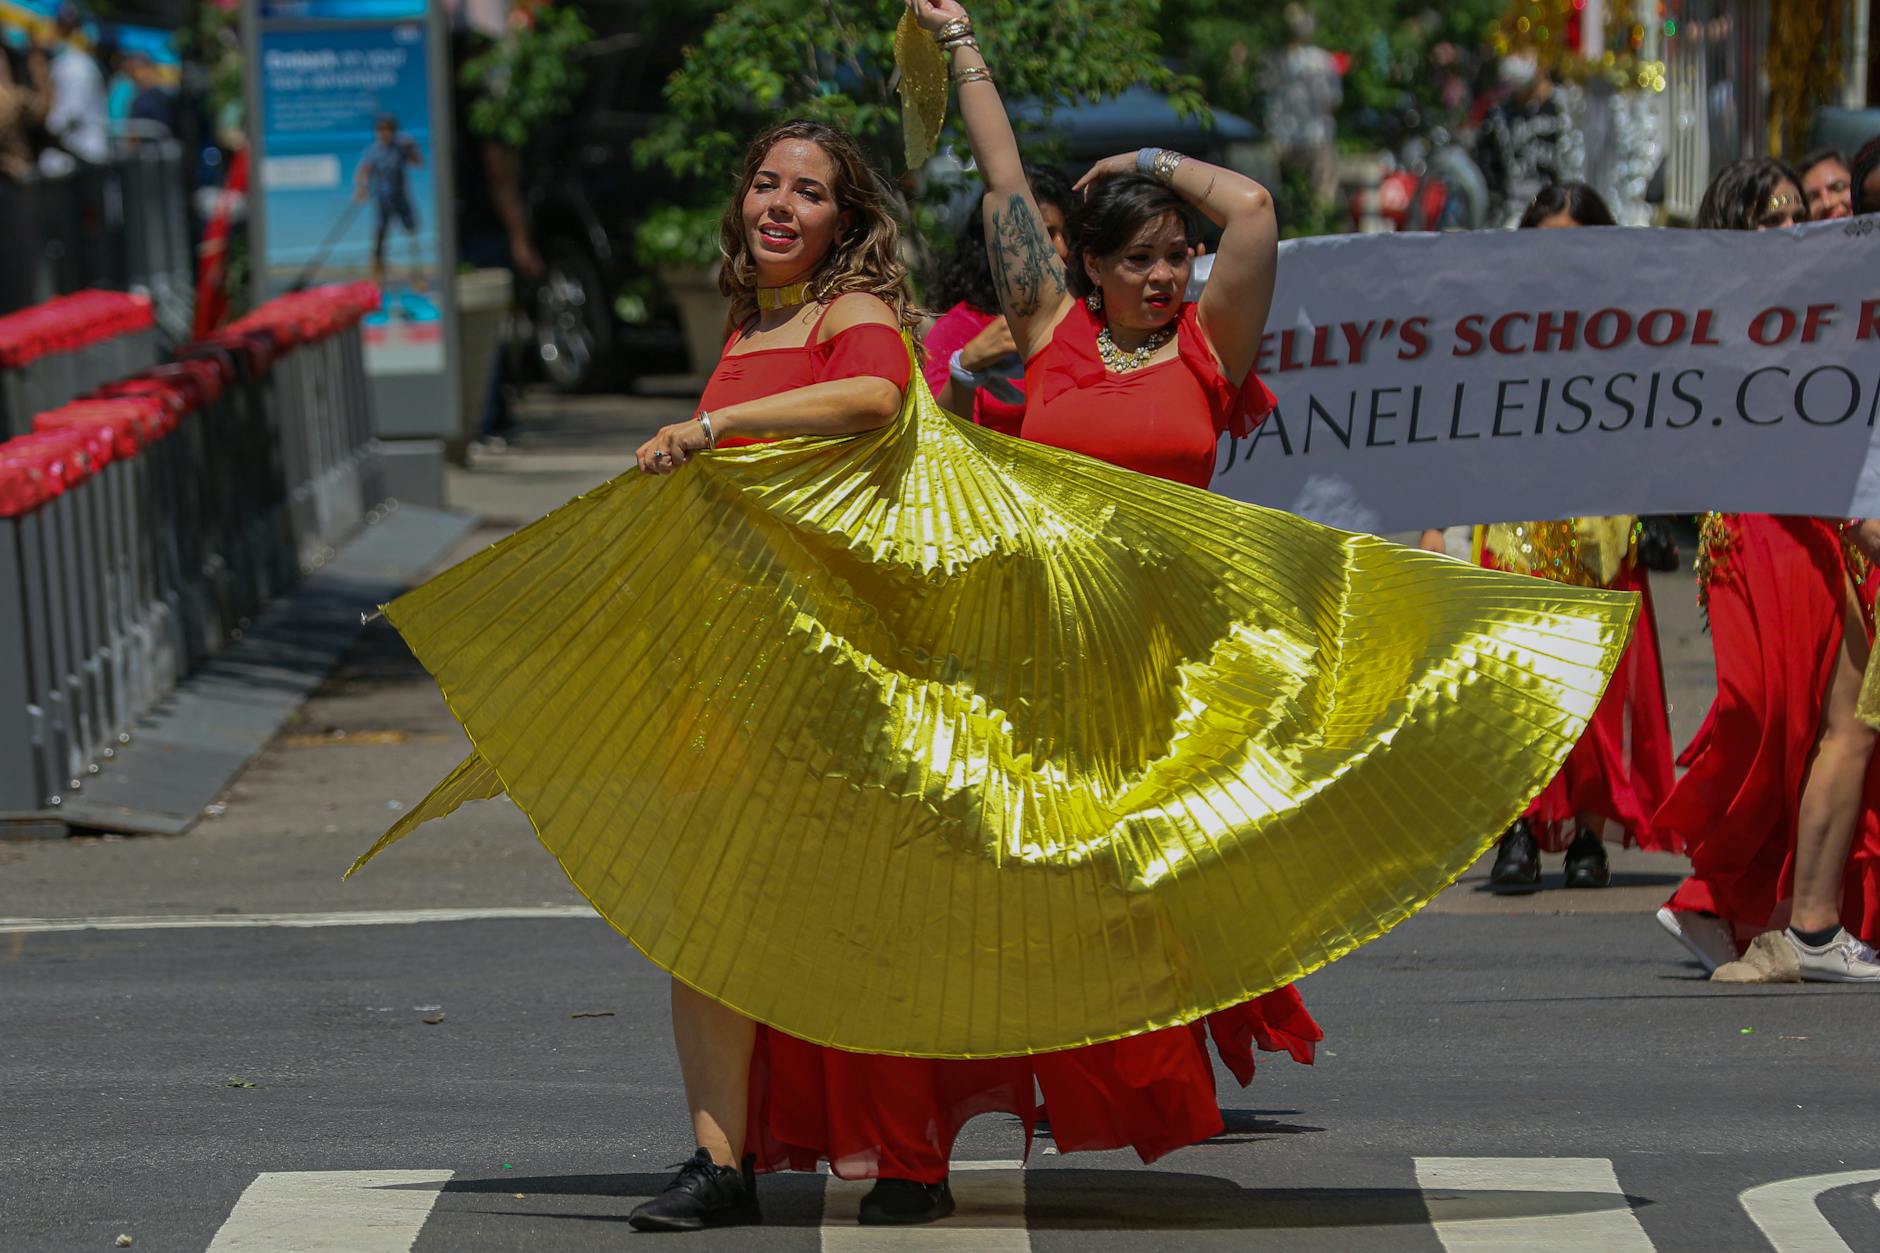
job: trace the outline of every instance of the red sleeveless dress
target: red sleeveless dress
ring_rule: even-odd
[[[1848,562],[1834,525],[1818,518],[1738,514],[1724,516],[1708,539],[1712,569],[1707,586],[1708,612],[1715,657],[1716,695],[1706,720],[1679,761],[1688,767],[1656,814],[1653,825],[1663,838],[1685,843],[1693,870],[1667,903],[1671,909],[1712,912],[1733,926],[1740,944],[1769,927],[1779,904],[1791,897],[1799,806],[1821,720],[1827,685],[1841,644]],[[1868,940],[1880,935],[1880,760],[1869,771],[1852,849],[1844,871],[1842,921],[1850,932]],[[1871,615],[1872,579],[1860,592],[1864,611]]]
[[[1290,986],[1192,1024],[1109,1043],[1025,1057],[963,1061],[922,1059],[855,1053],[819,1046],[759,1025],[752,1061],[746,1151],[755,1154],[759,1171],[812,1170],[824,1159],[841,1178],[891,1177],[933,1183],[945,1178],[954,1140],[968,1119],[999,1112],[1019,1118],[1029,1146],[1038,1118],[1048,1117],[1055,1146],[1062,1152],[1131,1147],[1146,1161],[1222,1132],[1208,1038],[1242,1086],[1253,1077],[1255,1047],[1310,1062],[1322,1033]],[[700,407],[710,408],[834,378],[876,374],[904,387],[909,381],[909,360],[897,334],[885,327],[862,326],[838,334],[820,346],[723,356],[708,382]],[[1237,392],[1216,375],[1216,391]],[[1212,423],[1206,408],[1187,415]]]

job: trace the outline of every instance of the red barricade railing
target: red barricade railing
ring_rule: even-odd
[[[35,416],[61,405],[106,382],[152,366],[159,360],[152,304],[148,298],[126,292],[83,291],[0,317],[0,438],[30,432]]]
[[[133,370],[34,414],[31,431],[0,442],[0,813],[56,809],[131,736],[137,718],[195,666],[241,635],[261,606],[327,557],[361,522],[378,492],[358,325],[378,299],[370,286],[321,288],[278,299],[164,364]],[[96,313],[96,324],[82,335],[58,318],[0,317],[0,364],[107,342],[124,327],[148,326],[148,310],[86,294],[64,303]]]

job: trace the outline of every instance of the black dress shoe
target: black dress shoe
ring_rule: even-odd
[[[1490,890],[1498,894],[1528,894],[1539,890],[1541,879],[1539,847],[1527,819],[1517,820],[1502,837],[1489,877]]]
[[[1590,830],[1581,827],[1566,851],[1564,865],[1565,887],[1570,888],[1603,888],[1610,884],[1611,874],[1607,853],[1601,840]]]
[[[639,1232],[690,1231],[708,1228],[760,1224],[762,1220],[755,1193],[754,1158],[747,1156],[742,1168],[716,1165],[706,1149],[701,1146],[660,1194],[631,1211],[628,1223]]]
[[[864,1225],[911,1225],[931,1222],[946,1218],[954,1212],[955,1206],[949,1183],[945,1180],[937,1184],[926,1184],[904,1179],[880,1178],[860,1203],[858,1221]]]

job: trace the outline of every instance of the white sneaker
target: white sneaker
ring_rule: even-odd
[[[1739,954],[1731,928],[1719,918],[1692,911],[1674,910],[1666,905],[1657,911],[1656,918],[1660,925],[1701,963],[1707,973],[1713,973],[1719,966],[1736,960]]]
[[[1802,979],[1808,981],[1880,983],[1880,954],[1871,946],[1842,929],[1820,947],[1804,944],[1789,928],[1784,928],[1782,934],[1794,951]]]

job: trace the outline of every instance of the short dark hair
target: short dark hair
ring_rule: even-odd
[[[1876,168],[1880,166],[1880,136],[1868,141],[1857,153],[1850,167],[1851,182],[1854,194],[1854,209],[1856,213],[1880,212],[1880,199],[1868,196],[1864,190],[1865,183]]]
[[[1831,161],[1847,169],[1848,162],[1840,150],[1833,148],[1822,148],[1809,152],[1793,169],[1798,178],[1804,178],[1816,166]]]
[[[1080,298],[1089,294],[1091,284],[1081,262],[1084,255],[1109,256],[1126,247],[1148,224],[1174,214],[1191,248],[1201,240],[1201,220],[1196,210],[1165,184],[1144,175],[1126,174],[1103,179],[1090,188],[1081,204],[1075,205],[1067,216],[1067,232],[1073,260],[1067,275],[1072,293]]]
[[[1546,219],[1565,211],[1579,226],[1612,226],[1617,224],[1611,210],[1601,196],[1588,184],[1576,181],[1563,184],[1548,184],[1541,189],[1524,213],[1519,223],[1520,228],[1536,228]]]
[[[942,311],[962,302],[983,313],[999,313],[1000,307],[986,246],[983,195],[966,218],[954,247],[939,262],[935,269],[932,298],[933,305]],[[1052,205],[1068,215],[1074,199],[1069,179],[1054,167],[1027,165],[1023,168],[1034,199],[1039,206]]]
[[[1800,190],[1800,178],[1792,169],[1780,161],[1766,157],[1752,157],[1733,162],[1718,172],[1705,191],[1694,223],[1699,229],[1754,230],[1768,200],[1780,183],[1787,180]]]

